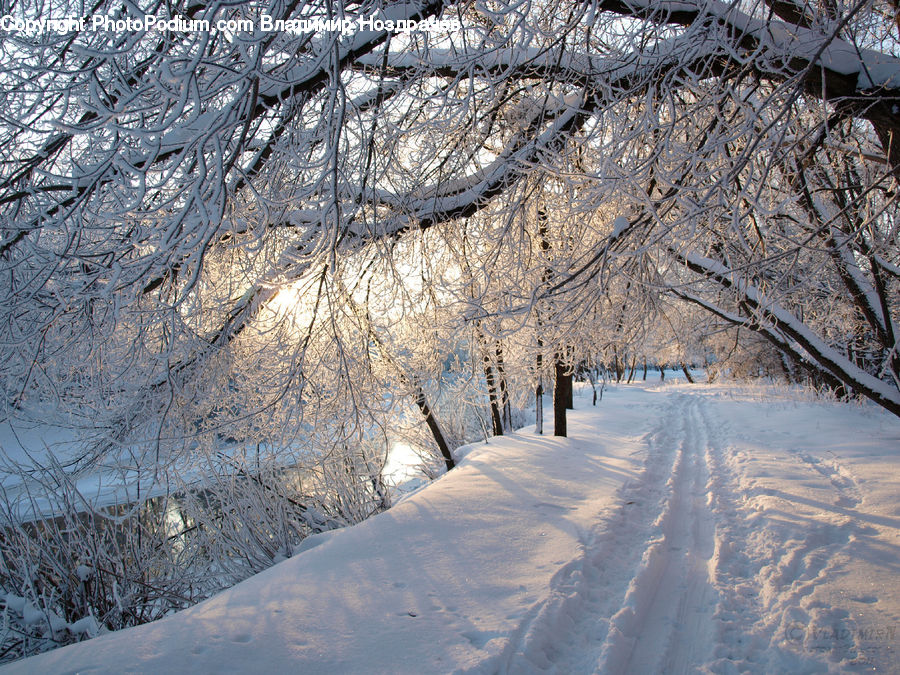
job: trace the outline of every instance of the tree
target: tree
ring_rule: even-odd
[[[754,132],[713,188],[735,187],[726,179],[750,164],[751,150],[795,148],[792,137],[765,132],[766,119],[802,100],[821,102],[823,143],[832,117],[855,121],[859,140],[871,128],[865,149],[887,147],[882,181],[893,175],[896,149],[888,142],[896,127],[892,25],[859,4],[842,10],[777,3],[754,14],[708,2],[689,4],[603,2],[587,7],[560,2],[517,18],[459,6],[456,14],[469,26],[466,43],[444,43],[425,34],[402,44],[385,31],[342,42],[340,33],[249,32],[230,42],[222,32],[160,33],[93,31],[64,35],[52,43],[15,36],[5,61],[7,101],[15,113],[3,134],[8,170],[0,183],[6,223],[1,248],[10,270],[9,326],[32,349],[14,361],[10,391],[30,380],[39,344],[76,339],[53,329],[86,320],[93,335],[108,329],[95,323],[131,307],[146,317],[140,333],[152,341],[155,327],[167,333],[169,360],[144,382],[155,393],[175,373],[185,373],[233,339],[273,294],[273,282],[302,275],[316,261],[406,232],[471,215],[541,163],[553,166],[553,154],[572,144],[606,146],[603,136],[624,122],[626,134],[605,163],[630,184],[653,188],[665,177],[627,171],[659,147],[687,110],[716,110],[729,101],[742,112],[756,101],[766,112],[755,126],[732,125],[733,132]],[[220,254],[252,251],[239,284],[230,271],[232,296],[204,302],[209,330],[200,334],[171,320],[172,307],[184,313]],[[721,157],[723,117],[706,115],[708,129],[681,129],[695,141],[665,153],[682,174],[702,158]],[[189,20],[258,19],[253,9],[214,5],[173,7]],[[327,6],[274,7],[268,13],[277,18],[327,17]],[[412,17],[435,16],[441,4],[405,7]],[[683,185],[669,197],[684,202],[701,195]],[[361,16],[372,9],[366,4],[342,8],[346,17]],[[662,104],[681,113],[665,119]],[[635,198],[658,200],[653,189]]]
[[[501,2],[330,3],[115,3],[99,0],[90,10],[123,26],[36,32],[11,29],[0,35],[0,295],[0,368],[6,424],[52,414],[78,439],[52,471],[59,481],[112,467],[139,487],[191,484],[197,458],[203,458],[223,500],[262,505],[272,489],[248,458],[230,459],[223,447],[260,448],[274,477],[279,463],[297,463],[317,479],[279,497],[286,510],[274,519],[301,523],[292,534],[216,521],[217,545],[256,551],[247,558],[262,562],[305,532],[359,519],[385,506],[378,453],[398,410],[413,410],[449,468],[456,439],[444,411],[487,399],[495,434],[509,429],[514,405],[554,376],[562,383],[581,361],[640,356],[658,319],[685,302],[707,313],[707,321],[672,321],[682,352],[726,327],[740,336],[752,333],[771,347],[766,363],[900,413],[898,181],[900,177],[900,52],[893,4],[608,0],[511,5]],[[434,32],[355,28],[372,16],[394,20],[455,19]],[[465,363],[472,387],[442,402],[442,375],[451,356]],[[263,14],[273,20],[348,21],[349,30],[326,29],[261,29]],[[37,455],[8,467],[28,486],[52,463]],[[207,23],[149,31],[133,23],[147,15]],[[3,10],[20,19],[37,17],[45,6],[27,1]],[[82,6],[62,4],[53,10],[74,17]],[[224,486],[237,476],[250,498]]]

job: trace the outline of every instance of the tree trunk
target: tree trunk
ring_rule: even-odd
[[[424,390],[420,385],[417,385],[416,398],[416,403],[425,419],[425,421],[444,459],[445,465],[448,471],[455,467],[455,462],[453,458],[448,444],[437,420],[433,414],[431,409],[427,402]]]
[[[535,427],[536,434],[543,434],[543,393],[542,379],[539,377],[538,383],[535,392],[535,414],[536,418]]]
[[[536,358],[537,385],[535,391],[535,412],[536,418],[535,429],[537,434],[543,434],[543,397],[544,391],[543,387],[542,364],[542,353],[539,351]],[[538,342],[539,347],[543,347],[543,342],[539,337]]]
[[[503,436],[503,427],[493,370],[486,354],[483,361],[484,365],[484,371],[488,389],[488,395],[491,415],[493,436]]]
[[[554,411],[554,436],[567,436],[566,412],[566,404],[572,399],[572,374],[565,364],[558,355],[555,361]]]
[[[693,384],[694,380],[690,374],[688,369],[685,363],[683,361],[681,364],[682,373],[683,372],[688,382]]]
[[[478,345],[481,351],[483,370],[487,387],[487,391],[492,423],[492,432],[494,436],[502,436],[504,431],[501,415],[501,410],[500,397],[498,393],[498,387],[491,360],[486,337],[482,331],[480,323],[476,321],[475,328],[476,336]]]
[[[536,358],[536,368],[538,380],[536,391],[536,432],[543,435],[543,361],[542,352],[544,345],[542,334],[543,320],[539,303],[536,307],[536,316],[538,333],[537,338],[538,352]],[[541,283],[543,287],[547,286],[553,277],[553,271],[549,264],[550,243],[548,237],[547,214],[541,207],[537,212],[538,222],[538,232],[540,243],[540,249],[548,265],[543,269],[541,276]],[[556,395],[554,386],[554,416],[556,421]],[[565,435],[565,422],[563,418],[563,435]],[[557,425],[555,420],[555,430]]]
[[[509,392],[504,368],[503,349],[498,340],[495,352],[499,385],[501,421],[504,432],[508,432],[512,431],[511,405]]]

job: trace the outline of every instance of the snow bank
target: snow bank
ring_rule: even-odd
[[[899,661],[900,595],[895,585],[900,548],[900,482],[896,469],[900,442],[900,421],[876,409],[807,400],[768,389],[656,384],[610,388],[596,409],[583,397],[569,419],[570,439],[537,436],[529,429],[467,449],[459,468],[368,522],[310,540],[298,555],[195,607],[153,624],[110,634],[10,665],[7,672],[256,672],[351,673],[834,672],[891,671]]]
[[[411,672],[445,672],[501,662],[511,646],[510,637],[547,598],[554,574],[579,555],[582,538],[605,509],[614,509],[616,490],[640,471],[640,440],[633,430],[646,423],[643,412],[635,410],[621,417],[600,443],[591,412],[573,413],[570,440],[539,437],[526,431],[472,450],[459,468],[390,510],[360,525],[330,534],[314,547],[197,606],[159,622],[101,637],[10,665],[9,672]]]

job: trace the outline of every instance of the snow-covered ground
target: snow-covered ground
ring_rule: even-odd
[[[900,421],[873,408],[814,401],[802,393],[767,388],[653,383],[609,389],[596,409],[580,397],[570,418],[570,438],[538,437],[530,429],[469,448],[459,468],[366,523],[306,540],[298,555],[195,607],[153,624],[108,635],[9,665],[8,672],[605,673],[755,672],[760,673],[897,672],[900,661]]]

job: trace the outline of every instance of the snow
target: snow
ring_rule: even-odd
[[[570,415],[568,440],[535,435],[532,428],[462,449],[458,468],[361,525],[309,538],[293,557],[199,605],[158,622],[100,637],[9,665],[6,672],[187,672],[422,673],[891,672],[899,661],[900,595],[896,582],[900,529],[899,420],[875,407],[818,401],[800,391],[761,386],[662,384],[655,382],[608,388],[597,408],[591,407],[588,388]]]

